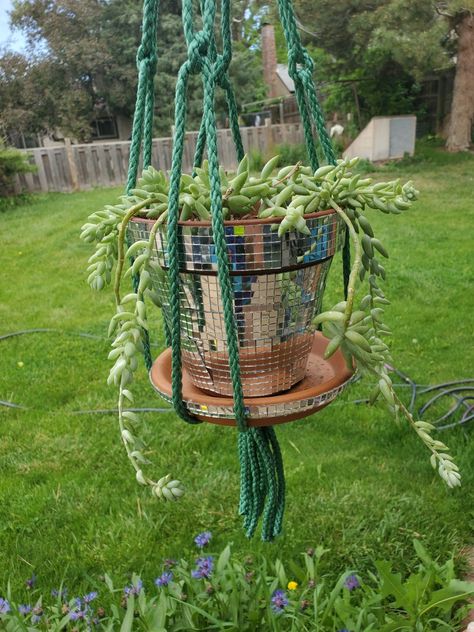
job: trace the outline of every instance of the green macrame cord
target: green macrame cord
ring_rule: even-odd
[[[281,450],[273,427],[248,428],[240,372],[238,340],[233,301],[233,292],[225,238],[214,104],[216,86],[225,91],[230,126],[238,160],[243,159],[244,151],[239,128],[236,99],[228,74],[232,53],[230,22],[230,0],[221,0],[221,24],[222,53],[218,53],[215,38],[216,0],[201,0],[202,30],[194,31],[193,0],[182,0],[182,19],[188,54],[178,73],[175,96],[175,128],[171,166],[167,228],[169,267],[170,317],[165,336],[172,352],[172,402],[177,414],[188,423],[200,423],[198,419],[190,415],[182,399],[182,373],[180,311],[179,228],[179,194],[186,127],[187,87],[190,74],[201,74],[203,84],[203,114],[195,150],[194,167],[200,167],[206,149],[209,166],[211,205],[211,222],[217,258],[217,273],[223,307],[234,403],[234,414],[238,430],[238,450],[241,472],[239,513],[244,516],[244,527],[249,538],[253,535],[262,516],[262,540],[270,541],[281,532],[285,503],[285,483]],[[145,0],[141,43],[137,55],[139,75],[128,173],[127,192],[135,186],[142,148],[144,168],[151,165],[154,98],[154,79],[157,61],[157,35],[159,0]],[[319,167],[313,130],[315,126],[327,163],[335,164],[335,156],[324,122],[312,76],[313,62],[301,43],[291,0],[278,0],[281,19],[288,47],[289,74],[294,80],[297,101],[301,116],[308,155],[313,170]],[[144,330],[145,361],[149,369],[152,363],[148,335]],[[345,248],[344,276],[348,278],[347,253]],[[134,278],[135,290],[140,279]]]
[[[157,64],[157,33],[159,10],[159,0],[144,0],[141,43],[137,52],[138,83],[134,116],[133,121],[126,190],[128,194],[135,186],[139,168],[141,147],[143,143],[143,169],[151,165],[153,130],[154,104],[154,80]],[[153,363],[150,347],[149,335],[147,330],[142,330],[145,364],[149,371]],[[136,273],[132,278],[134,292],[137,292],[140,278]]]
[[[313,134],[313,123],[316,128],[327,164],[336,164],[336,158],[331,141],[326,129],[324,118],[317,96],[315,83],[313,78],[314,62],[302,44],[301,39],[298,32],[292,0],[278,0],[279,11],[288,50],[288,71],[295,84],[295,94],[303,125],[306,148],[312,169],[316,170],[319,166]],[[346,234],[342,254],[344,295],[347,300],[347,291],[350,273],[350,244],[349,235]]]
[[[221,7],[221,34],[223,45],[223,53],[218,56],[215,41],[215,37],[213,35],[210,43],[209,56],[214,66],[214,71],[216,82],[225,92],[227,105],[229,114],[229,121],[238,161],[239,163],[244,156],[244,149],[241,137],[238,119],[238,111],[234,91],[228,75],[228,71],[232,56],[232,45],[230,23],[230,0],[223,0]],[[196,167],[201,166],[206,143],[206,134],[205,121],[203,117],[200,128],[195,152],[194,165]]]
[[[195,167],[201,163],[205,145],[207,149],[211,190],[211,220],[218,265],[218,279],[221,291],[229,357],[229,363],[234,395],[234,413],[239,432],[239,456],[241,468],[241,494],[240,511],[245,517],[244,525],[248,536],[252,537],[263,512],[262,539],[270,540],[281,531],[285,495],[282,459],[275,434],[273,429],[247,429],[240,371],[236,324],[234,316],[233,297],[223,222],[214,102],[216,84],[221,85],[226,92],[230,120],[238,158],[243,157],[243,148],[240,136],[234,95],[226,73],[231,59],[230,12],[229,0],[222,0],[222,34],[224,50],[222,55],[217,54],[214,37],[215,1],[210,1],[203,3],[203,30],[195,33],[193,29],[193,12],[191,0],[184,0],[183,5],[183,25],[188,48],[188,59],[183,65],[178,75],[175,104],[175,132],[170,183],[168,218],[169,275],[170,291],[173,403],[180,416],[189,417],[182,400],[182,379],[179,313],[178,221],[179,213],[178,202],[185,129],[187,79],[191,73],[202,73],[204,91],[203,108],[203,117],[196,150]]]

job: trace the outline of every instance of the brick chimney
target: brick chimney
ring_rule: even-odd
[[[277,96],[276,89],[276,79],[277,61],[275,37],[274,26],[268,23],[263,23],[261,31],[261,42],[264,80],[267,88],[267,95],[269,98]]]

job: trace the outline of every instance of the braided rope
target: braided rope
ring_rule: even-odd
[[[126,188],[127,192],[134,188],[138,172],[142,139],[144,147],[144,163],[147,167],[151,162],[151,153],[154,103],[154,76],[156,72],[157,60],[157,31],[159,8],[159,0],[144,0],[141,43],[137,52],[138,84],[132,130],[132,136],[129,159],[127,182]]]
[[[330,138],[326,129],[324,118],[319,102],[313,77],[314,63],[307,51],[303,46],[298,32],[292,0],[278,0],[279,10],[288,50],[288,71],[295,83],[295,92],[304,130],[305,142],[311,166],[314,170],[318,165],[311,123],[308,112],[316,128],[326,161],[330,164],[336,164],[336,156]],[[350,243],[346,235],[342,256],[344,294],[347,299],[347,290],[350,273]]]
[[[251,492],[250,466],[247,455],[247,433],[238,433],[238,451],[240,466],[240,489],[239,510],[239,514],[245,516],[249,514],[250,510],[250,505],[249,501]]]
[[[195,168],[201,166],[203,159],[204,152],[206,147],[206,127],[204,118],[203,117],[200,127],[197,140],[196,145],[193,164],[194,165],[193,176],[197,175],[196,174]]]
[[[262,534],[262,540],[269,541],[281,533],[285,501],[285,485],[281,453],[273,427],[252,428],[246,433],[239,433],[239,457],[241,465],[241,473],[239,513],[244,516],[244,528],[248,537],[252,537],[256,529],[259,519],[263,513]]]
[[[264,499],[266,488],[266,483],[262,476],[262,470],[257,447],[254,437],[254,429],[253,429],[245,435],[248,459],[250,465],[251,477],[250,481],[251,487],[251,495],[248,500],[248,512],[245,516],[244,525],[247,537],[251,538],[256,530],[259,518],[262,512],[264,504]]]
[[[228,75],[230,63],[232,59],[231,17],[230,6],[230,0],[222,0],[221,9],[221,32],[223,47],[222,55],[218,56],[216,62],[215,67],[216,79],[219,86],[224,89],[226,97],[227,106],[229,115],[229,121],[238,160],[240,162],[244,156],[244,150],[238,120],[238,111],[234,91]]]
[[[186,105],[186,90],[188,77],[192,73],[202,72],[204,92],[203,115],[203,125],[208,149],[212,227],[217,256],[218,279],[221,291],[229,359],[229,364],[234,394],[234,413],[239,430],[244,431],[246,427],[245,410],[241,382],[237,334],[233,306],[233,294],[230,276],[223,220],[221,189],[217,151],[217,134],[214,110],[215,76],[210,58],[209,45],[213,37],[213,28],[215,17],[215,3],[208,0],[204,3],[203,30],[196,33],[193,30],[193,13],[192,0],[184,0],[183,5],[183,23],[188,49],[188,59],[181,68],[176,86],[175,107],[175,132],[170,183],[168,218],[169,265],[172,359],[172,397],[175,408],[180,416],[189,421],[191,419],[182,400],[181,334],[180,326],[178,239],[179,190],[185,131]],[[204,130],[199,137],[204,139]]]
[[[208,57],[214,66],[214,75],[216,83],[225,91],[226,100],[229,117],[229,122],[238,161],[240,162],[244,156],[244,149],[242,141],[238,119],[238,110],[234,91],[228,75],[228,71],[232,56],[232,46],[230,22],[230,0],[222,0],[221,11],[221,31],[223,46],[223,51],[221,55],[217,55],[214,32],[213,30],[211,40],[209,47]],[[201,166],[206,143],[206,129],[205,120],[203,117],[200,127],[194,157],[194,167]]]
[[[180,316],[180,303],[179,292],[180,286],[179,267],[178,244],[179,192],[184,143],[186,112],[186,91],[191,65],[187,60],[180,69],[176,85],[175,100],[175,135],[173,147],[168,208],[167,235],[169,254],[169,268],[168,272],[170,291],[169,295],[171,319],[169,330],[172,353],[172,401],[176,412],[181,418],[189,423],[198,423],[197,419],[190,416],[182,399],[182,373]]]
[[[306,148],[308,155],[311,167],[314,171],[319,167],[319,163],[315,144],[314,140],[313,131],[310,114],[307,105],[306,98],[304,92],[304,87],[299,76],[294,74],[295,91],[296,99],[302,122]]]
[[[278,0],[279,10],[288,50],[288,71],[290,76],[294,81],[298,105],[304,128],[306,145],[311,164],[314,159],[314,136],[308,132],[308,111],[316,127],[326,160],[330,164],[335,164],[335,156],[329,136],[325,127],[324,118],[317,97],[316,90],[312,74],[314,63],[301,42],[297,27],[292,0]]]
[[[145,105],[143,139],[143,168],[147,169],[152,163],[153,119],[154,119],[154,80],[153,76],[149,76],[148,79],[147,91]]]
[[[126,189],[128,194],[135,186],[139,167],[141,146],[143,141],[143,162],[146,169],[151,163],[153,128],[154,102],[154,76],[156,72],[157,60],[157,29],[159,9],[159,0],[144,0],[141,43],[137,52],[138,83],[132,132]],[[147,330],[142,329],[143,350],[146,368],[150,370],[153,362],[151,352],[149,334]],[[135,294],[138,290],[140,279],[138,274],[133,274],[132,283]]]
[[[275,518],[273,533],[275,537],[281,533],[284,513],[286,488],[285,481],[282,455],[275,431],[274,427],[267,427],[262,429],[266,435],[272,451],[274,460],[277,479],[277,508]]]
[[[204,115],[206,119],[206,132],[208,153],[211,202],[211,218],[214,244],[216,248],[218,280],[222,299],[230,370],[234,397],[234,414],[239,431],[246,431],[246,415],[240,373],[239,351],[236,325],[234,313],[233,296],[224,227],[220,178],[218,161],[216,124],[213,106],[214,101],[215,83],[214,76],[210,62],[206,58],[204,68]]]

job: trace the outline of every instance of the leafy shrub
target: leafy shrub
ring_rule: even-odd
[[[24,193],[15,195],[11,195],[7,197],[0,196],[0,213],[16,207],[25,205],[31,203],[35,198],[34,194]]]
[[[13,148],[4,147],[0,145],[0,197],[6,197],[14,195],[14,179],[17,174],[32,172],[36,170],[35,166],[29,163],[27,154]]]
[[[308,157],[305,144],[294,144],[284,143],[275,147],[275,153],[279,155],[280,159],[278,165],[281,167],[299,162],[305,165],[309,164]],[[332,142],[336,157],[340,156],[345,148],[344,143],[334,140]],[[316,149],[318,160],[321,165],[326,164],[326,160],[320,144],[317,142]]]
[[[34,577],[26,582],[35,603],[15,603],[10,594],[0,599],[0,627],[11,632],[40,629],[55,631],[73,628],[78,631],[91,629],[126,632],[144,630],[156,632],[186,630],[227,630],[250,632],[262,630],[285,631],[357,632],[421,631],[426,632],[459,630],[458,625],[466,613],[466,601],[474,592],[474,584],[455,579],[453,559],[441,564],[432,560],[419,542],[415,541],[415,548],[420,560],[420,566],[405,580],[391,570],[390,562],[375,562],[376,573],[363,576],[351,570],[331,582],[324,571],[326,550],[320,547],[302,554],[302,563],[290,562],[287,566],[278,560],[272,565],[264,558],[239,560],[228,545],[217,557],[202,550],[208,546],[211,534],[206,532],[196,537],[195,541],[200,550],[196,560],[166,560],[153,586],[146,587],[137,575],[123,588],[116,588],[108,575],[103,578],[105,585],[82,596],[69,598],[65,586],[51,592],[53,599],[36,594]]]
[[[249,164],[251,171],[256,171],[260,172],[265,164],[266,161],[265,157],[261,151],[257,149],[253,149],[248,152]]]
[[[303,144],[291,144],[285,143],[277,146],[274,153],[280,155],[279,166],[283,166],[296,164],[297,162],[301,162],[304,164],[308,164],[308,158],[305,145]]]
[[[348,143],[345,137],[341,136],[335,136],[332,140],[331,138],[332,145],[335,153],[338,158],[341,157]]]

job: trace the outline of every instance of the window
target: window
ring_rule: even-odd
[[[96,139],[117,138],[118,134],[116,120],[114,117],[102,117],[93,121],[91,125],[92,134],[92,138]]]

